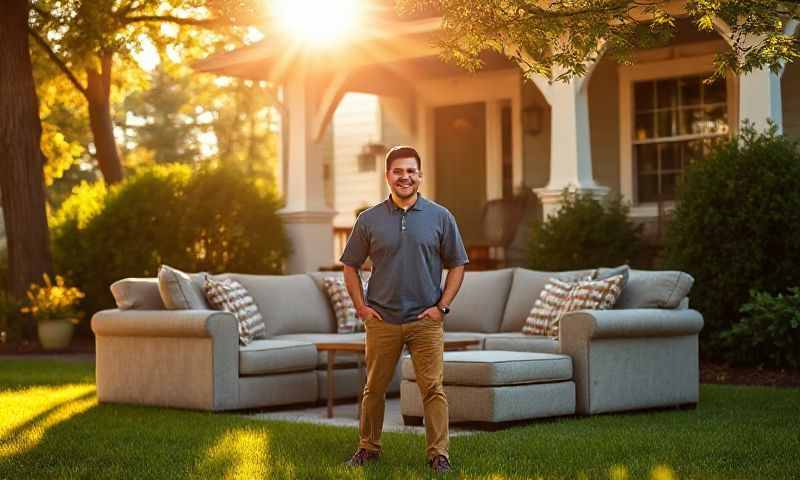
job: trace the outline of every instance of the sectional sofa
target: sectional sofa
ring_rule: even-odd
[[[96,340],[96,378],[99,401],[141,404],[218,411],[318,402],[326,399],[328,381],[336,382],[336,398],[356,398],[363,373],[353,355],[337,355],[333,379],[327,378],[325,352],[317,352],[313,342],[361,339],[364,333],[337,334],[335,316],[321,283],[325,276],[341,276],[334,272],[316,272],[307,274],[278,276],[224,274],[217,276],[236,279],[250,291],[267,324],[267,338],[239,346],[236,320],[231,314],[212,310],[166,310],[160,298],[157,279],[123,279],[112,287],[119,308],[97,312],[91,321]],[[542,272],[518,268],[466,273],[463,285],[445,322],[445,338],[479,340],[479,349],[568,354],[573,360],[577,413],[586,414],[697,403],[699,394],[698,335],[704,322],[700,313],[687,307],[692,278],[685,273],[631,270],[623,293],[613,310],[581,311],[564,316],[558,338],[522,335],[521,331],[529,310],[550,277],[572,280],[585,276],[589,271]],[[399,367],[389,393],[397,393],[401,387]],[[200,277],[194,274],[192,279],[199,287]]]

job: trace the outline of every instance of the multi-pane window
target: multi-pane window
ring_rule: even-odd
[[[676,189],[683,177],[686,166],[692,161],[703,157],[714,142],[728,134],[727,97],[725,80],[719,80],[711,84],[704,84],[702,75],[634,82],[634,112],[633,151],[635,170],[637,202],[644,203],[674,200]]]

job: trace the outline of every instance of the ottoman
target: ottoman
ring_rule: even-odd
[[[444,353],[444,388],[448,401],[450,422],[473,422],[496,423],[574,414],[576,401],[575,384],[572,380],[572,359],[568,355],[504,351],[462,351]],[[402,360],[401,411],[406,425],[418,425],[422,422],[423,406],[410,356]]]

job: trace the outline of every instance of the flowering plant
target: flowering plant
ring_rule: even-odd
[[[78,322],[83,313],[76,309],[77,302],[85,295],[78,288],[66,286],[63,276],[56,275],[54,285],[47,273],[43,274],[44,285],[32,284],[26,293],[27,299],[20,311],[24,313],[29,313],[38,321],[61,319],[70,319],[74,324]]]

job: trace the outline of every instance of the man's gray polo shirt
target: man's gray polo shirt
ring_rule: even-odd
[[[372,259],[373,269],[366,295],[366,303],[378,312],[386,322],[398,324],[414,321],[421,312],[437,303],[442,293],[441,285],[442,269],[463,265],[469,262],[454,216],[445,208],[418,195],[416,203],[406,211],[396,205],[389,196],[385,201],[361,213],[357,219],[340,260],[343,264],[359,269],[368,256]]]

